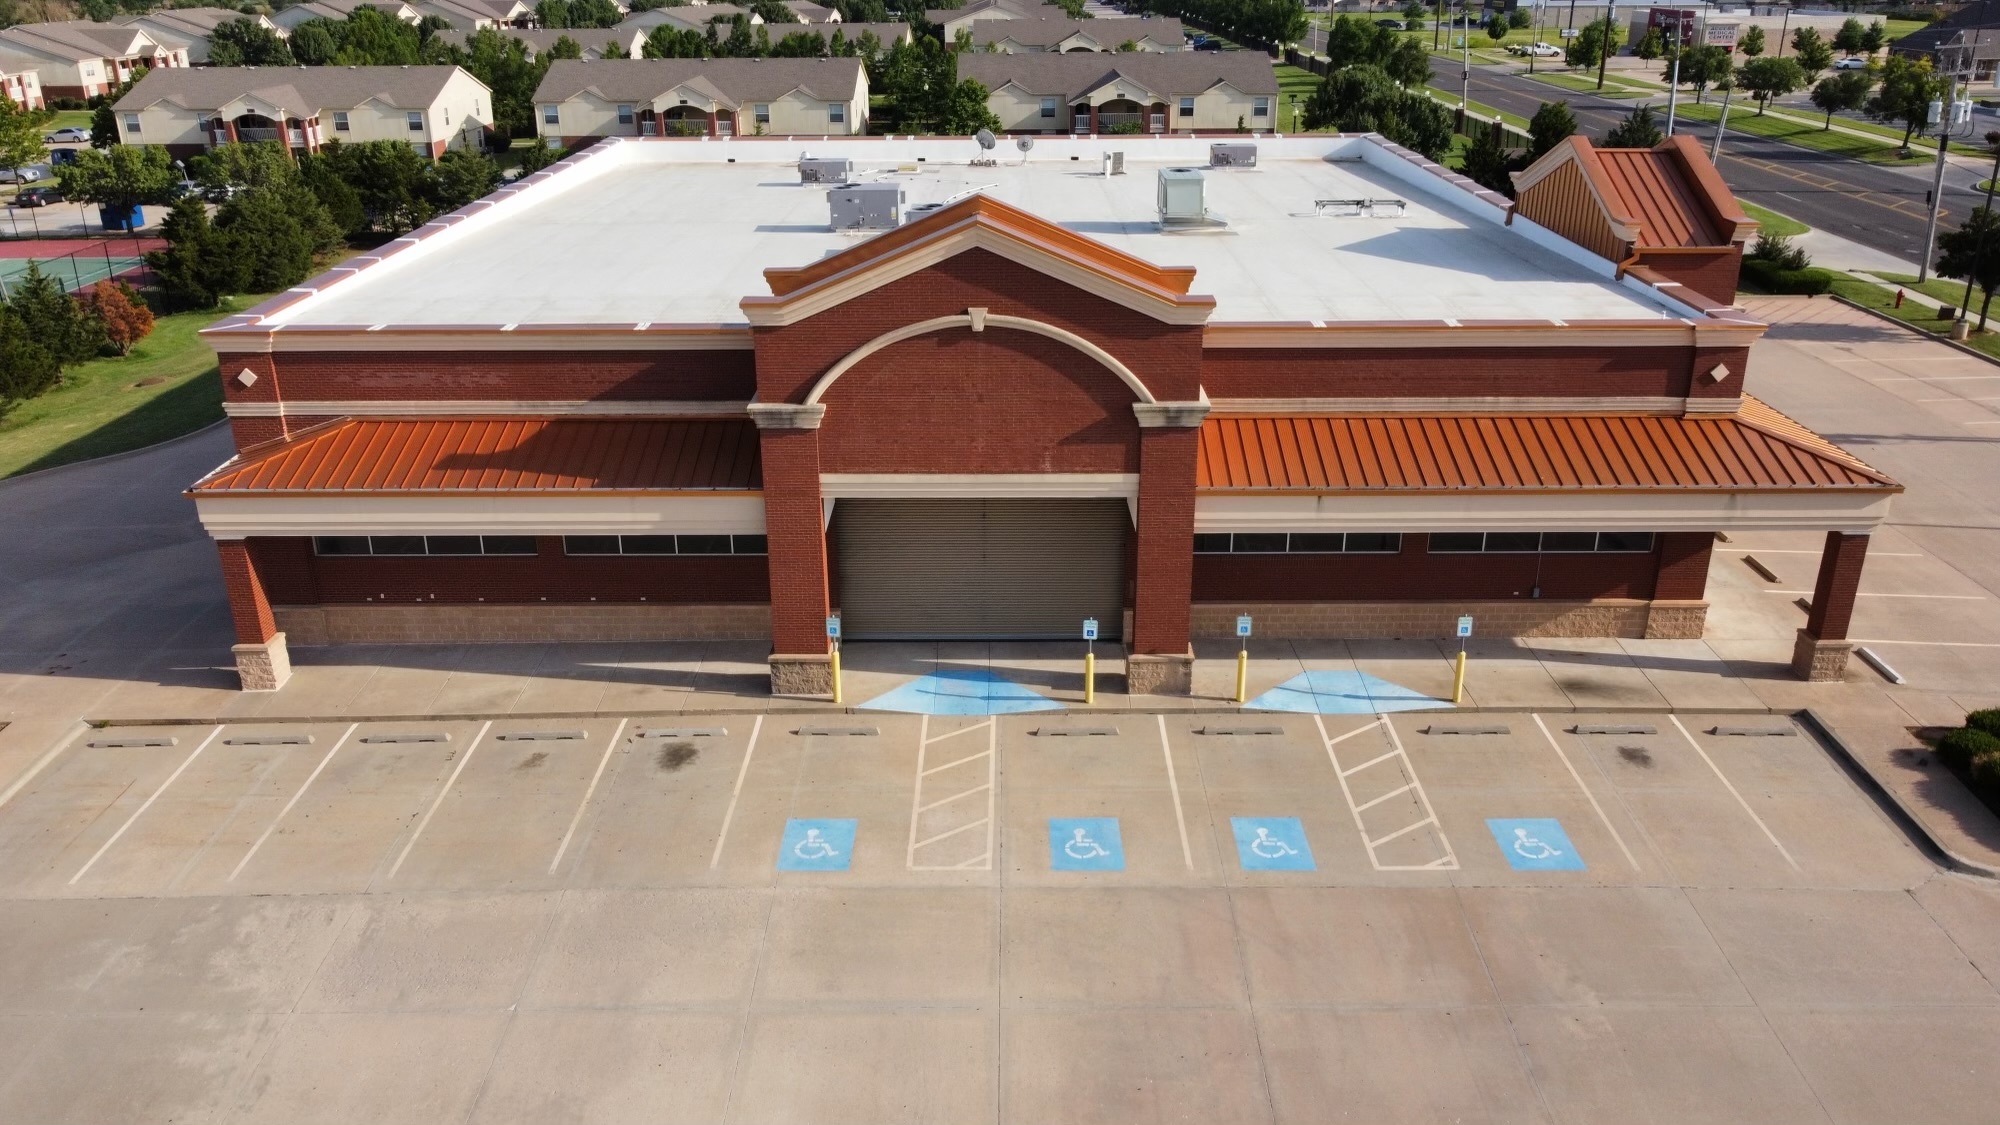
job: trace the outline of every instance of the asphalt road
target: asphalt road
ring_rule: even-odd
[[[1732,131],[1725,137],[1719,168],[1738,196],[1849,240],[1916,262],[1921,256],[1934,166],[1882,167]],[[1566,100],[1586,133],[1598,138],[1643,101],[1636,99],[1608,99],[1564,90],[1496,68],[1472,67],[1471,99],[1527,118],[1545,101]],[[1954,165],[1947,169],[1944,207],[1939,230],[1948,230],[1984,199],[1971,188],[1980,177]],[[1713,125],[1682,120],[1675,130],[1712,142]],[[1435,84],[1449,90],[1459,76],[1455,64],[1439,63]],[[1664,98],[1654,99],[1664,120]]]

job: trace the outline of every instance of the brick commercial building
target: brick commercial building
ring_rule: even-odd
[[[289,644],[769,637],[773,689],[804,694],[828,688],[826,615],[841,613],[847,638],[1071,638],[1086,615],[1124,643],[1133,691],[1186,692],[1192,638],[1228,635],[1236,613],[1258,614],[1260,634],[1439,637],[1465,612],[1489,635],[1699,637],[1713,533],[1748,528],[1826,531],[1827,549],[1796,666],[1817,679],[1837,674],[1867,538],[1899,486],[1745,392],[1749,348],[1765,326],[1672,276],[1674,255],[1635,264],[1627,244],[1715,239],[1695,274],[1704,286],[1752,228],[1708,166],[1675,149],[1598,161],[1561,149],[1524,174],[1560,234],[1464,179],[1372,137],[1314,136],[1219,148],[1193,138],[1062,138],[989,153],[966,139],[610,140],[212,328],[239,453],[190,490],[223,558],[246,687],[281,682]]]

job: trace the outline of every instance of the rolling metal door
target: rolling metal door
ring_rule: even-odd
[[[1116,638],[1121,632],[1126,546],[1131,521],[1126,502],[1118,499],[841,500],[836,503],[834,521],[844,636],[856,639],[978,638],[1017,639],[1078,637],[1084,617],[1097,617],[1103,638]]]

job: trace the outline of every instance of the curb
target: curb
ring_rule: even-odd
[[[162,449],[177,443],[190,440],[226,424],[229,420],[225,417],[198,429],[141,447],[0,478],[0,488],[22,481],[43,477],[53,473],[111,462]]]
[[[1809,708],[1794,714],[1841,762],[1860,785],[1920,847],[1943,866],[1957,872],[1992,879],[2000,879],[2000,868],[1967,859],[1948,849],[1934,837],[1919,815],[1870,771],[1827,721]]]
[[[1916,326],[1875,309],[1865,306],[1836,294],[1830,294],[1831,300],[1863,312],[1920,336],[1991,364],[2000,366],[2000,359],[1939,334]]]

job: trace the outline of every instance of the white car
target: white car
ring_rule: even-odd
[[[0,167],[0,183],[31,183],[48,178],[51,174],[51,168],[45,164],[23,165],[18,168]]]
[[[1857,70],[1866,69],[1869,64],[1869,59],[1862,56],[1849,56],[1836,60],[1833,64],[1833,70]]]
[[[1538,57],[1558,57],[1565,53],[1559,48],[1545,42],[1536,42],[1527,49],[1528,53]]]
[[[55,130],[44,137],[44,142],[49,144],[72,143],[84,143],[89,141],[90,135],[88,130],[80,127],[71,126]]]

